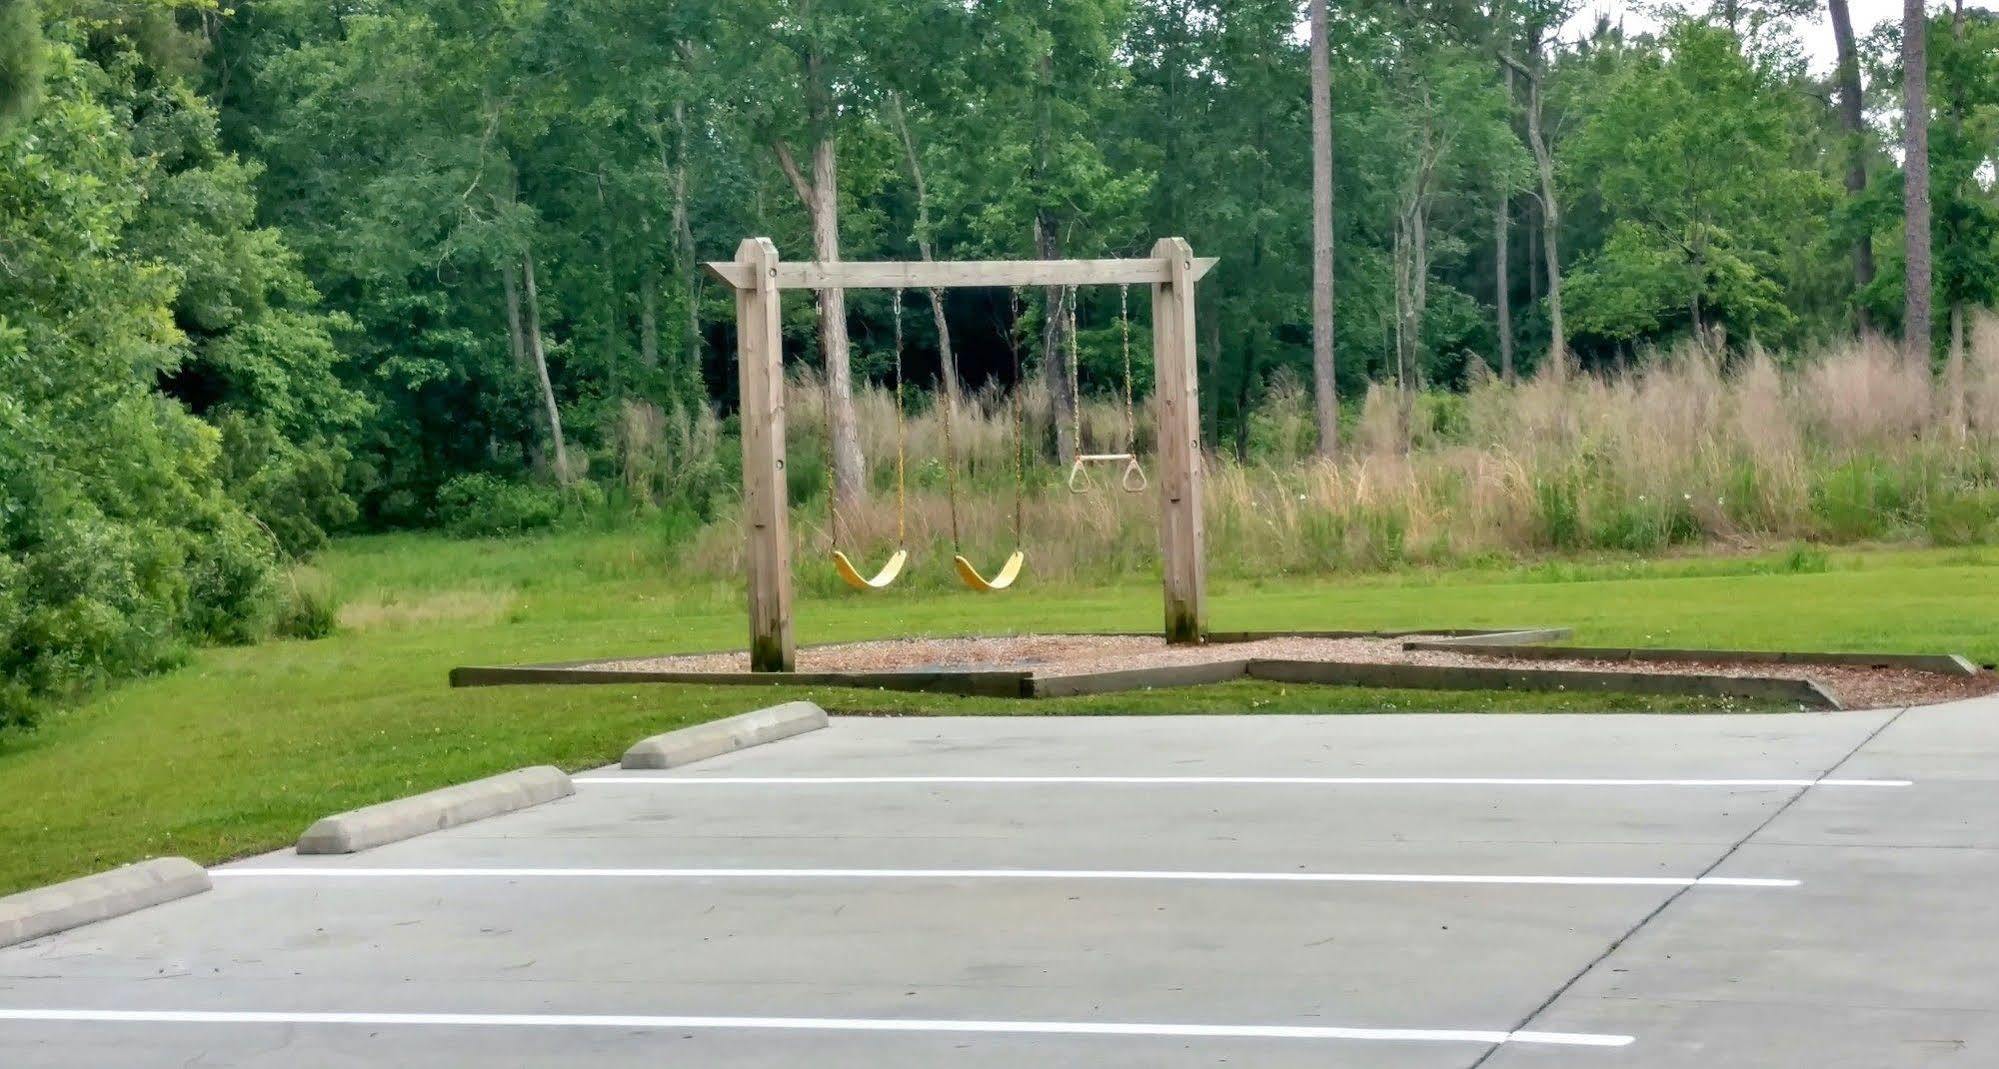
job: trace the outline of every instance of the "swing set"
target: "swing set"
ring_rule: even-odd
[[[1149,258],[1045,261],[783,262],[767,237],[743,240],[733,261],[709,262],[707,269],[734,289],[737,311],[751,668],[759,672],[789,672],[795,668],[780,317],[781,290],[887,288],[893,291],[897,441],[897,549],[875,574],[865,575],[841,547],[837,493],[829,493],[829,538],[835,574],[857,590],[879,590],[894,583],[908,563],[902,304],[903,290],[966,287],[1011,287],[1016,324],[1020,286],[1065,287],[1071,398],[1078,392],[1075,290],[1080,285],[1119,284],[1124,366],[1124,439],[1121,453],[1087,453],[1079,414],[1071,427],[1076,453],[1067,482],[1072,493],[1094,490],[1088,465],[1124,465],[1118,484],[1125,492],[1141,493],[1151,486],[1137,455],[1127,290],[1132,283],[1152,285],[1162,568],[1166,639],[1175,643],[1199,643],[1205,634],[1205,573],[1194,320],[1194,286],[1217,261],[1194,257],[1182,238],[1160,239]],[[1026,452],[1022,391],[1013,390],[1015,487],[1013,524],[1014,550],[990,578],[963,554],[959,532],[955,403],[948,402],[944,424],[954,569],[965,587],[984,592],[1005,590],[1018,580],[1026,563],[1022,537]],[[1020,381],[1019,338],[1009,331],[1016,384]],[[830,428],[831,382],[826,395]]]

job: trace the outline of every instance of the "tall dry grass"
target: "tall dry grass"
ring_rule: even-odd
[[[1628,376],[1531,380],[1512,387],[1487,376],[1463,393],[1425,395],[1406,452],[1393,390],[1369,391],[1338,463],[1314,460],[1309,395],[1292,380],[1276,381],[1251,423],[1249,460],[1207,457],[1206,517],[1211,570],[1237,576],[1357,570],[1582,551],[1654,552],[1697,544],[1745,547],[1794,541],[1918,540],[1956,545],[1999,536],[1999,319],[1978,321],[1967,362],[1967,429],[1948,426],[1939,383],[1884,341],[1858,340],[1786,360],[1760,350],[1728,357],[1693,344],[1660,354]],[[1052,441],[1048,397],[1031,385],[1023,400],[1035,459],[1027,472],[1023,538],[1033,576],[1049,581],[1099,581],[1156,568],[1156,504],[1151,494],[1067,493],[1062,472],[1044,460]],[[1013,547],[1012,398],[988,392],[971,398],[952,429],[959,452],[958,544],[975,562],[994,563]],[[919,559],[911,583],[948,584],[951,514],[945,494],[941,408],[908,412],[907,543]],[[893,395],[865,389],[858,398],[874,494],[840,516],[842,545],[873,561],[897,541]],[[791,411],[795,536],[800,561],[822,558],[828,546],[820,405],[799,401]],[[689,561],[711,576],[738,574],[741,552],[736,524],[725,520],[699,535]],[[1112,449],[1124,439],[1122,402],[1095,399],[1084,406],[1087,440]],[[804,567],[802,581],[833,589],[830,571]],[[795,382],[792,398],[817,398],[817,383]],[[1141,411],[1140,449],[1150,453],[1150,416]]]

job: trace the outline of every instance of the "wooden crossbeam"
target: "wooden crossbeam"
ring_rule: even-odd
[[[1172,280],[1172,264],[1166,258],[1030,261],[894,261],[780,262],[775,265],[775,289],[871,288],[931,289],[936,288],[1137,284],[1161,284]],[[705,263],[709,272],[739,290],[751,287],[750,268],[738,260]],[[1191,257],[1184,270],[1188,281],[1198,281],[1219,261],[1212,257]]]

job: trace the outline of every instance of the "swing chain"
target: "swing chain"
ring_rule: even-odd
[[[1087,452],[1084,442],[1081,417],[1082,402],[1080,395],[1079,362],[1079,347],[1076,308],[1079,291],[1073,285],[1066,288],[1066,315],[1069,355],[1070,414],[1072,421],[1072,440],[1074,453],[1079,456]]]
[[[903,312],[902,289],[892,289],[892,305],[894,360],[894,381],[897,427],[897,453],[896,462],[898,534],[897,543],[899,548],[907,546],[906,517],[906,462],[907,434],[904,410],[903,331]]]
[[[822,367],[822,411],[826,461],[829,553],[838,553],[840,548],[839,527],[839,489],[837,451],[835,444],[834,422],[833,381],[829,367]]]
[[[1021,291],[1015,286],[1010,292],[1010,307],[1012,318],[1008,334],[1013,366],[1014,382],[1013,392],[1015,425],[1014,447],[1016,492],[1014,502],[1013,532],[1016,549],[1020,546],[1023,536],[1023,508],[1027,446],[1025,434],[1024,385],[1020,353]]]
[[[1120,321],[1122,340],[1124,372],[1124,399],[1126,432],[1125,439],[1125,452],[1135,455],[1135,424],[1128,302],[1129,283],[1122,283],[1120,287]]]

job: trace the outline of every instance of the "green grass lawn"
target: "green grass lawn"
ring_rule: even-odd
[[[182,854],[207,862],[286,844],[319,815],[529,764],[551,762],[571,769],[607,762],[642,735],[807,694],[835,711],[926,713],[996,712],[1713,710],[1700,702],[1601,696],[1440,693],[1301,687],[1256,683],[1034,703],[833,690],[634,686],[448,689],[450,666],[729,648],[744,641],[739,591],[677,581],[664,538],[639,530],[489,542],[453,542],[430,536],[379,536],[341,543],[320,561],[346,602],[344,631],[331,639],[203,651],[184,670],[117,688],[48,721],[35,733],[0,738],[0,893],[158,854]],[[1989,550],[1886,551],[1562,564],[1525,568],[1215,584],[1209,623],[1217,629],[1305,627],[1380,628],[1570,625],[1584,643],[1959,652],[1987,664],[1999,659],[1999,554]],[[802,601],[797,638],[806,643],[926,633],[1131,629],[1158,627],[1160,591],[1152,582],[1073,591],[1036,590],[1031,575],[1005,595],[854,595]]]

